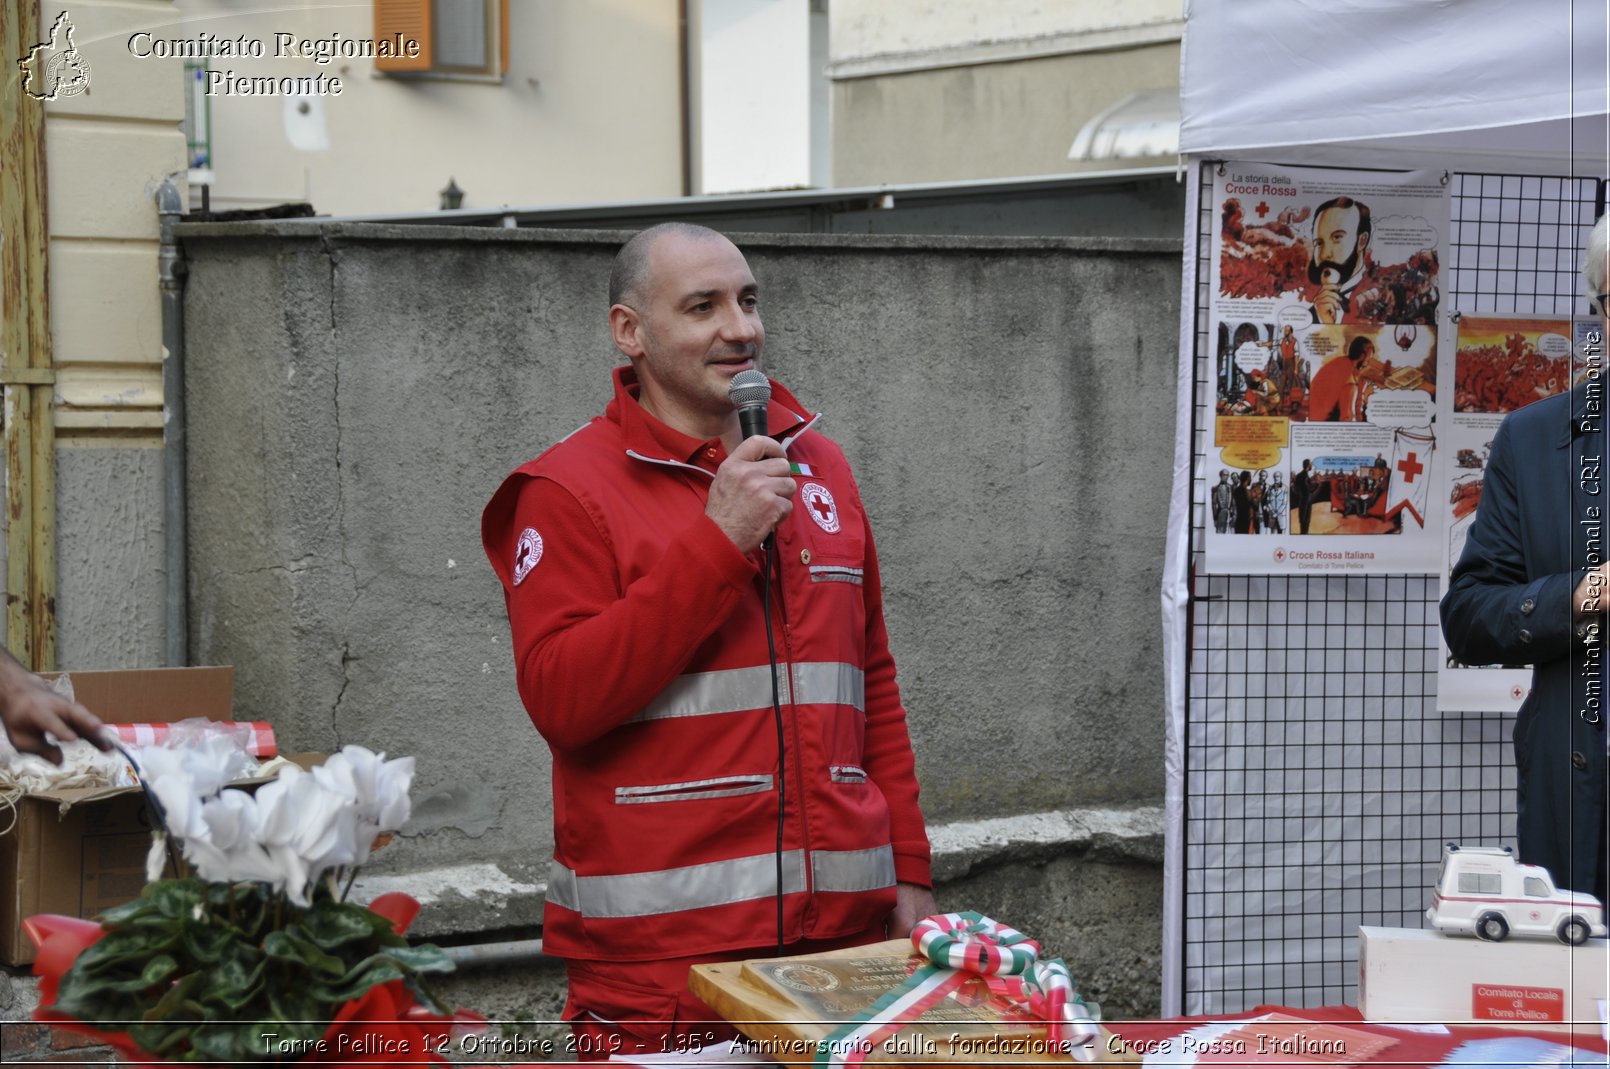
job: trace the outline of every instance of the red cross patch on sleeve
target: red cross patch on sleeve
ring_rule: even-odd
[[[527,527],[520,534],[515,552],[512,582],[517,587],[542,558],[544,543],[540,534],[533,527]]]

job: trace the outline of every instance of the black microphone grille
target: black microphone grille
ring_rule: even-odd
[[[735,408],[762,407],[768,404],[771,396],[771,384],[764,372],[754,369],[747,369],[737,373],[732,379],[729,385],[729,397]]]

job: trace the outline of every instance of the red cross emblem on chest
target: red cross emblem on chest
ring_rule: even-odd
[[[801,498],[812,520],[824,531],[831,534],[840,531],[841,523],[835,501],[830,491],[819,483],[809,481],[801,489]]]

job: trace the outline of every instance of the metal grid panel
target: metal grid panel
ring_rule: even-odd
[[[1212,216],[1217,166],[1204,163],[1199,217],[1193,457],[1191,654],[1187,679],[1184,1011],[1193,1014],[1237,1013],[1262,1003],[1303,1007],[1356,1002],[1358,926],[1420,927],[1443,842],[1514,842],[1512,716],[1436,712],[1438,577],[1421,575],[1295,577],[1201,576],[1205,492],[1201,484],[1212,421],[1209,327]],[[1597,180],[1504,175],[1453,175],[1449,256],[1445,269],[1445,311],[1568,315],[1582,310],[1576,261],[1595,216]]]

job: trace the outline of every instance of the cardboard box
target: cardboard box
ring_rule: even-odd
[[[35,951],[21,930],[21,921],[34,914],[53,913],[87,918],[137,896],[144,885],[145,859],[151,843],[152,818],[139,787],[49,791],[25,795],[17,804],[14,826],[0,837],[0,960],[12,965],[30,963]],[[230,721],[235,670],[219,667],[70,672],[75,698],[107,722],[169,723],[193,717]]]
[[[1610,947],[1605,939],[1591,939],[1576,948],[1551,940],[1512,937],[1496,944],[1471,936],[1449,935],[1430,930],[1359,927],[1359,1010],[1367,1020],[1524,1028],[1530,1030],[1569,1029],[1572,1021],[1594,1036],[1602,1034],[1598,1001],[1606,998]]]

